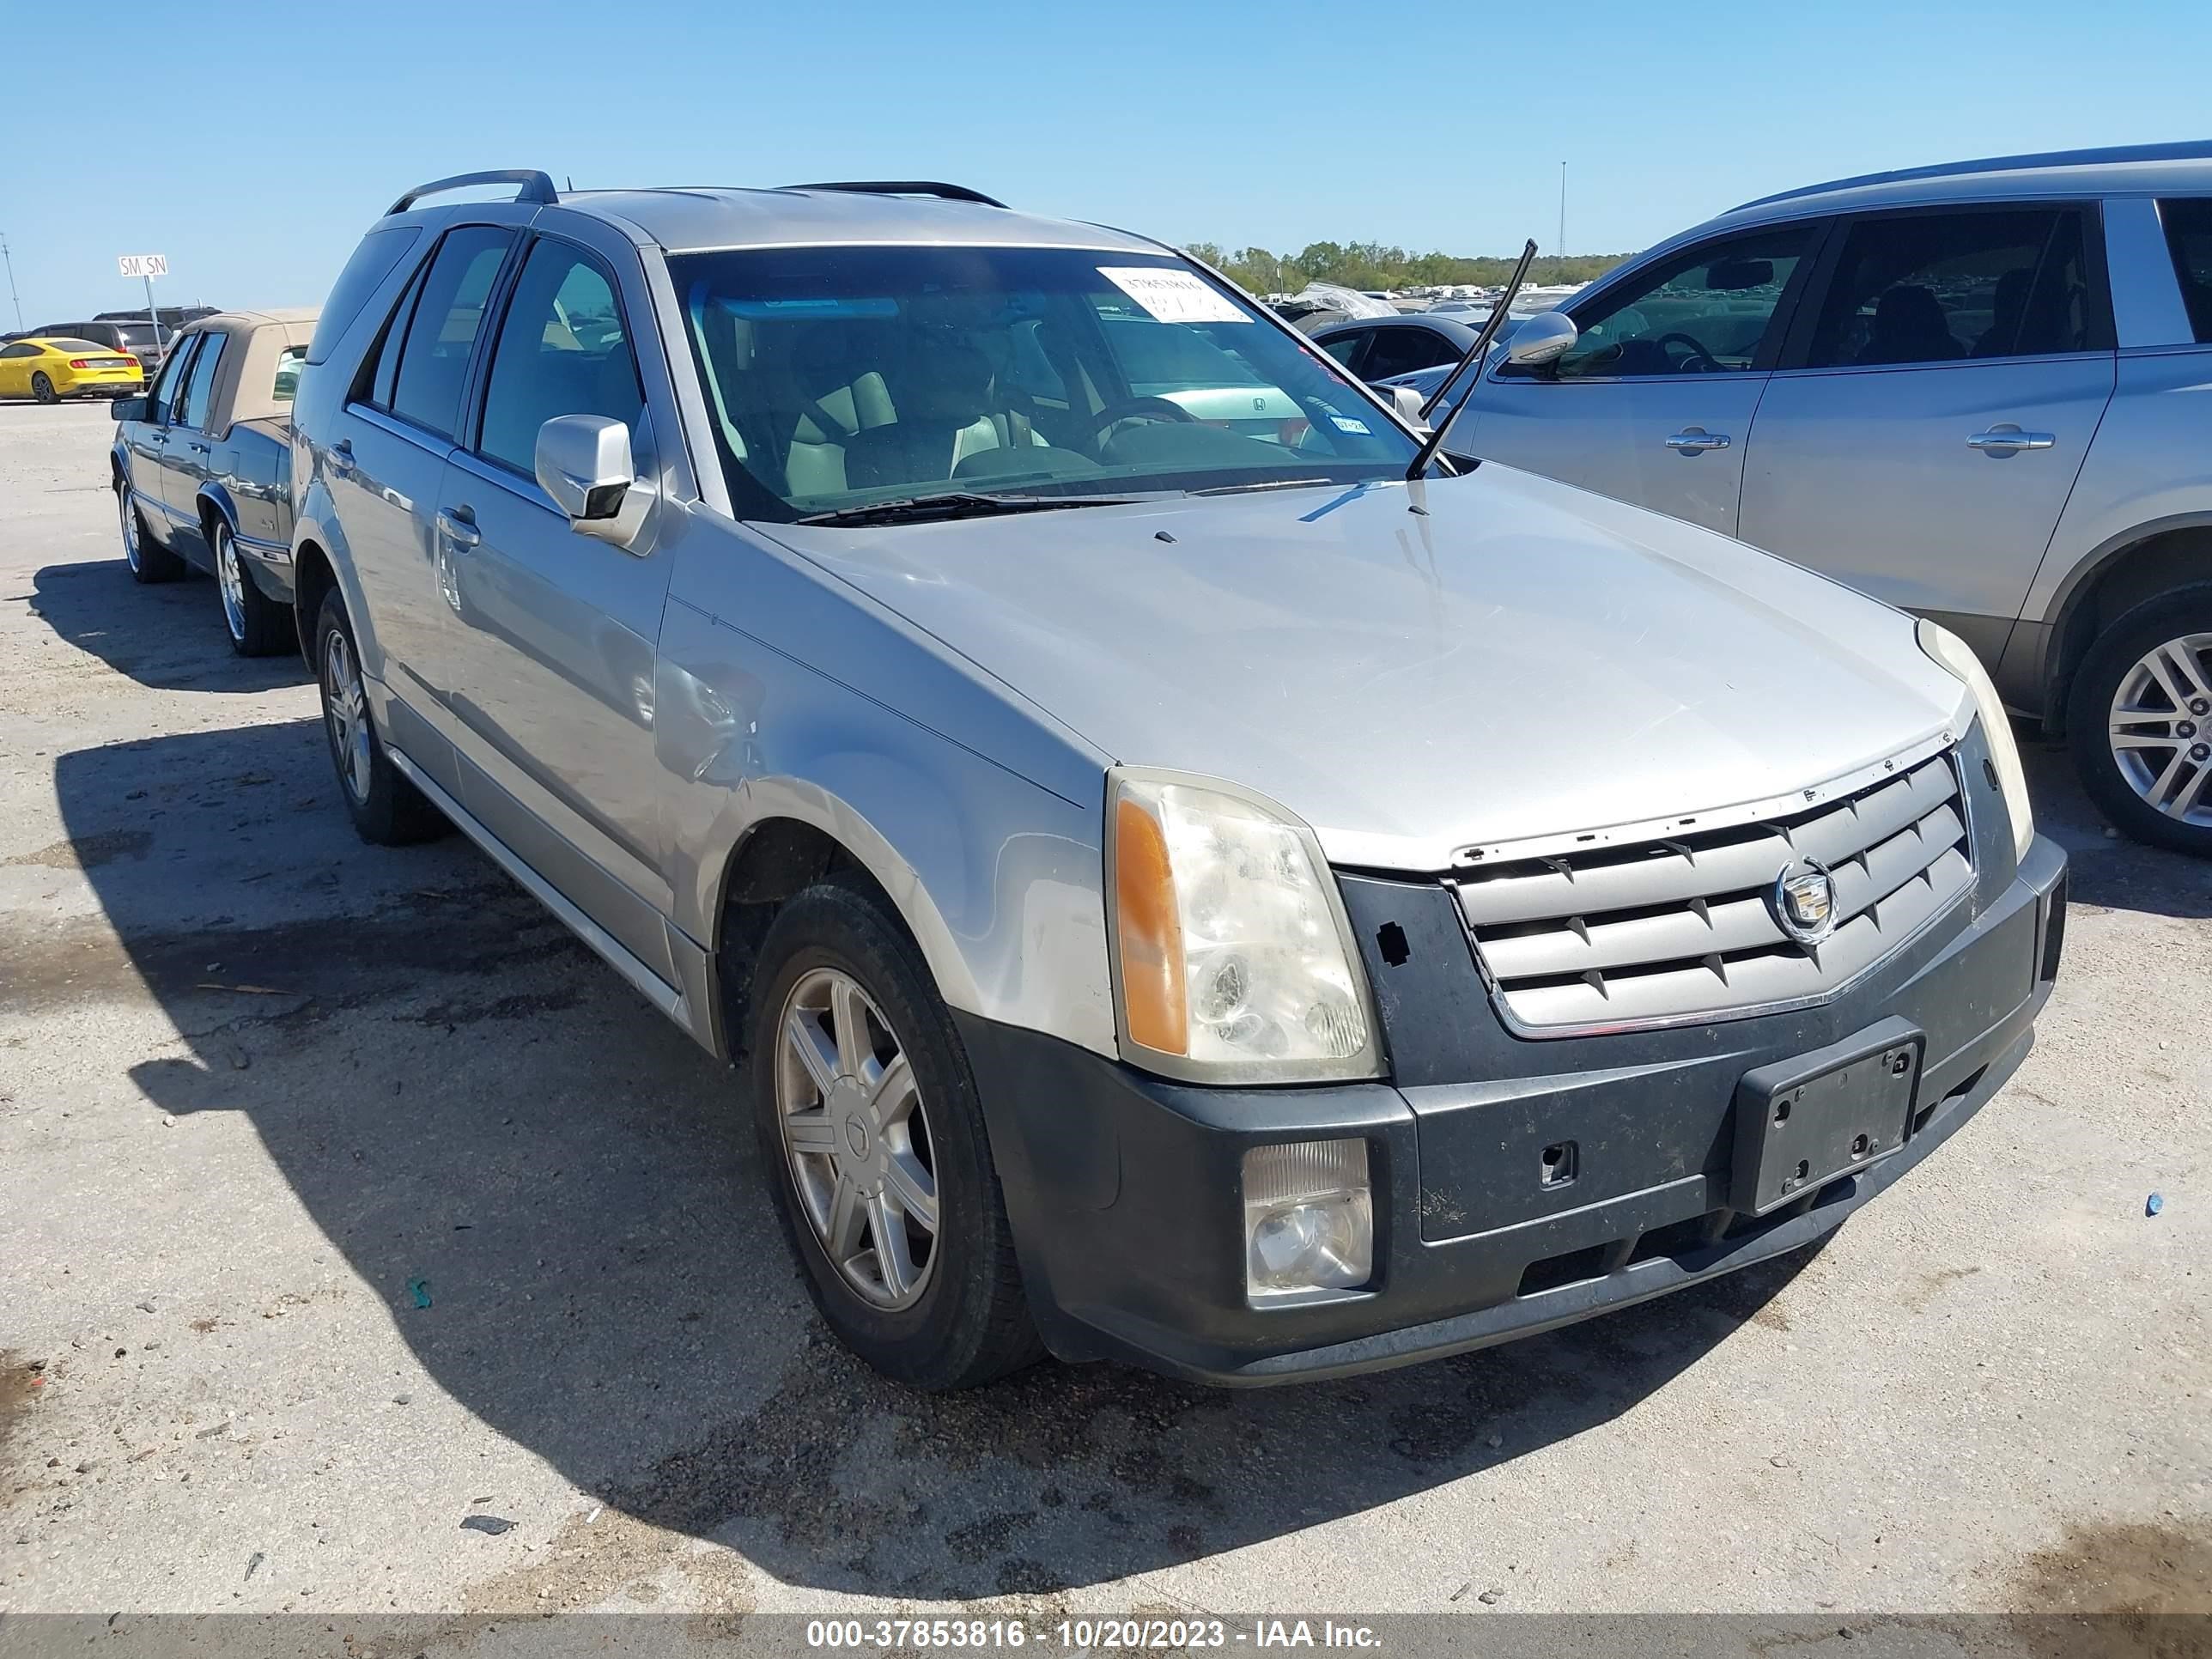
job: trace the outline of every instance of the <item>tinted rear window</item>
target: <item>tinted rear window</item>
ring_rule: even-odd
[[[2160,203],[2160,212],[2195,340],[2212,344],[2212,198],[2168,199]]]
[[[112,355],[112,349],[98,343],[80,338],[66,337],[50,337],[47,343],[57,349],[67,352],[97,355]]]
[[[382,283],[421,234],[419,225],[381,228],[366,234],[338,276],[323,306],[307,353],[307,362],[322,363]]]

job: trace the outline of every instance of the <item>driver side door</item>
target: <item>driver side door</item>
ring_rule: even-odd
[[[1452,449],[1522,468],[1730,534],[1737,530],[1746,442],[1792,307],[1810,272],[1825,225],[1814,222],[1717,237],[1660,259],[1567,309],[1581,337],[1556,363],[1531,370],[1510,364],[1502,356],[1468,401],[1454,432]]]

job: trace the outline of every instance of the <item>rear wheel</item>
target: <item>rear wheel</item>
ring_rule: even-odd
[[[185,573],[183,559],[153,539],[127,486],[118,480],[115,489],[126,565],[135,580],[144,585],[173,580]]]
[[[61,402],[61,396],[48,376],[43,372],[34,372],[31,379],[31,392],[36,401],[43,404],[53,404]]]
[[[234,652],[244,657],[271,655],[297,647],[291,611],[266,598],[244,567],[230,526],[218,515],[214,521],[213,550],[225,622]]]
[[[846,1345],[881,1372],[917,1389],[943,1391],[981,1384],[1042,1357],[1027,1310],[1008,1224],[966,1053],[915,945],[876,894],[858,882],[831,878],[792,898],[771,924],[758,961],[749,1068],[761,1153],[789,1238],[821,1316]]]
[[[2212,858],[2212,583],[2164,594],[2124,615],[2098,638],[2075,676],[2069,700],[2068,733],[2075,766],[2086,790],[2114,826],[2140,842],[2197,856]]]
[[[318,622],[315,651],[325,730],[343,801],[362,839],[377,845],[398,845],[434,838],[448,828],[447,821],[394,764],[374,729],[356,646],[339,592],[334,587],[325,598]]]

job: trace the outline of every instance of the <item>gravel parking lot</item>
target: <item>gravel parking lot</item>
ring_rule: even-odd
[[[972,1599],[1023,1612],[1517,1613],[1599,1609],[1950,1615],[2082,1609],[2212,1612],[2212,870],[2106,837],[2053,752],[2033,755],[2039,812],[2075,859],[2069,962],[2028,1065],[1952,1144],[1820,1250],[1546,1338],[1362,1381],[1231,1396],[1109,1369],[1043,1367],[981,1394],[910,1397],[848,1359],[814,1320],[776,1231],[734,1084],[459,837],[405,852],[362,847],[338,804],[303,665],[229,654],[211,581],[134,586],[119,555],[102,408],[3,405],[0,416],[0,1611],[434,1613],[611,1609],[876,1612]]]

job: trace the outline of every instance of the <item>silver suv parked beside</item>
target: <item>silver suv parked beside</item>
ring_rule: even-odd
[[[924,1388],[976,1383],[1048,1351],[1241,1384],[1356,1371],[1532,1333],[1770,1257],[1818,1237],[1938,1147],[2020,1064],[2057,967],[2064,907],[2063,855],[2034,834],[2014,743],[1990,680],[1956,637],[1711,532],[1500,465],[1437,463],[1376,398],[1223,279],[1139,235],[1020,214],[955,186],[908,184],[569,193],[525,172],[514,204],[395,206],[367,235],[323,308],[295,401],[295,588],[344,801],[366,839],[398,842],[455,823],[709,1052],[744,1060],[744,1097],[795,1254],[826,1321],[873,1364]],[[1226,430],[1155,391],[1152,364],[1200,359],[1269,414]]]
[[[2212,143],[2002,158],[1844,179],[1758,200],[1666,240],[1564,307],[1581,338],[1541,366],[1492,356],[1453,431],[1453,450],[1500,459],[1730,533],[1946,625],[1974,645],[2012,708],[2067,734],[2083,785],[2114,823],[2139,840],[2212,857],[2212,404],[2201,392],[2212,364]]]

